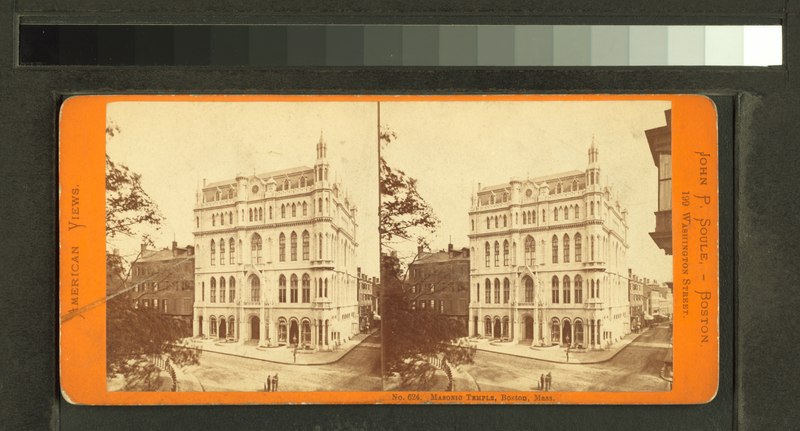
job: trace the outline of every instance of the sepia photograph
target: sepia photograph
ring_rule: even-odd
[[[106,372],[108,392],[213,392],[382,391],[381,342],[379,305],[378,174],[377,113],[374,103],[295,100],[291,101],[122,101],[108,104],[106,115],[106,278],[107,304]]]
[[[649,392],[672,390],[673,294],[671,155],[671,102],[654,100],[598,101],[475,100],[465,101],[380,101],[380,223],[383,343],[385,388],[398,391]]]

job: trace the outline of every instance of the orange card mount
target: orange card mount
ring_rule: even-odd
[[[71,403],[95,405],[262,404],[692,404],[708,402],[716,396],[719,375],[718,188],[717,117],[711,100],[694,95],[252,96],[75,96],[64,101],[60,117],[60,376],[62,395]],[[399,205],[410,195],[419,206]]]

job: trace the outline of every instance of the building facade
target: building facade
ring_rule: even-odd
[[[198,192],[194,212],[196,252],[195,277],[194,335],[213,337],[262,346],[295,345],[306,349],[327,350],[359,333],[359,319],[356,270],[357,238],[356,207],[338,182],[331,181],[326,145],[321,136],[316,148],[316,160],[313,167],[299,167],[255,175],[237,175],[235,179],[206,184]]]
[[[195,258],[193,245],[184,248],[178,247],[175,241],[170,248],[166,248],[159,250],[149,250],[146,245],[142,244],[139,258],[131,266],[130,283],[132,287],[128,289],[127,294],[131,300],[134,308],[149,309],[183,320],[188,324],[193,314],[194,296],[194,272]]]
[[[630,311],[630,327],[632,332],[638,332],[644,325],[644,281],[629,268],[628,273],[628,295]]]
[[[436,252],[425,252],[420,246],[416,257],[413,262],[409,264],[409,273],[408,282],[411,305],[414,310],[432,310],[437,313],[457,320],[462,323],[464,330],[464,335],[467,335],[469,310],[470,256],[469,247],[455,250],[452,244],[448,244],[448,250],[443,250]]]
[[[654,164],[658,169],[658,209],[655,213],[656,223],[655,230],[650,235],[654,242],[668,255],[672,255],[672,200],[671,175],[672,171],[671,158],[671,110],[665,111],[666,125],[661,127],[647,130],[645,132]]]
[[[365,333],[370,331],[374,326],[374,317],[377,310],[377,294],[379,282],[379,278],[375,277],[371,277],[361,271],[361,267],[357,268],[358,292],[359,316],[359,321],[360,331]]]
[[[630,332],[626,257],[628,246],[627,211],[612,196],[612,189],[601,182],[597,147],[593,141],[588,153],[589,162],[587,169],[522,180],[513,178],[508,183],[487,187],[478,187],[470,212],[470,335],[540,345],[561,344],[581,348],[601,348],[611,344]]]

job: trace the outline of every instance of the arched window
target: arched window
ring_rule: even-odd
[[[555,304],[559,303],[559,280],[557,276],[553,276],[551,281],[552,285],[552,303]]]
[[[532,210],[530,213],[529,218],[529,222],[535,224],[537,219],[536,218],[536,214],[535,210]]]
[[[554,317],[551,321],[551,342],[554,343],[560,343],[561,339],[560,330],[560,324],[559,319]]]
[[[503,215],[503,227],[507,227],[507,216],[505,215]]]
[[[575,296],[574,294],[575,303],[582,303],[582,278],[580,275],[576,275],[575,278],[574,282],[574,286]]]
[[[307,211],[308,207],[307,202],[303,202],[302,207],[302,215],[305,216],[307,215]]]
[[[507,338],[509,335],[509,320],[508,316],[504,316],[502,320],[502,336]]]
[[[568,234],[564,234],[563,239],[563,256],[564,258],[563,262],[565,263],[569,263],[570,261],[570,238]]]
[[[290,302],[293,303],[297,303],[298,301],[298,277],[294,274],[292,274],[290,278]]]
[[[303,274],[302,279],[302,302],[305,303],[309,303],[310,301],[310,278],[308,274]]]
[[[581,262],[582,260],[582,237],[580,233],[576,233],[574,241],[575,243],[575,262]]]
[[[594,201],[590,202],[590,215],[594,215],[594,202],[592,202]]]
[[[290,237],[290,255],[291,261],[297,261],[297,235],[293,230]]]
[[[491,217],[487,217],[486,220],[486,226],[487,230],[490,229],[490,223]]]
[[[496,303],[500,303],[500,288],[501,290],[500,284],[500,280],[496,278],[494,281],[494,302]]]
[[[250,279],[250,300],[253,302],[260,302],[260,278],[254,275]]]
[[[531,236],[527,236],[525,242],[525,264],[531,267],[535,266],[535,240]]]
[[[211,240],[210,247],[210,262],[212,266],[215,265],[215,252],[216,254],[215,247],[215,241],[213,240]]]
[[[569,220],[569,213],[570,209],[569,207],[565,207],[563,208],[564,220]]]
[[[569,276],[565,275],[563,279],[563,302],[566,304],[571,302],[570,287],[570,280]]]
[[[296,205],[294,202],[292,205],[292,217],[296,217]]]
[[[525,290],[524,303],[534,303],[534,283],[532,278],[526,276],[524,282],[525,286]]]
[[[282,273],[279,277],[279,302],[281,303],[285,303],[287,302],[286,293],[286,278]]]
[[[556,189],[556,193],[562,193],[562,187],[561,183],[558,183]]]
[[[255,233],[251,239],[251,263],[256,264],[261,264],[261,260],[262,240],[259,234]]]
[[[595,297],[599,299],[601,297],[600,290],[600,284],[601,284],[600,280],[597,280],[595,285],[596,287],[596,292]]]
[[[212,335],[212,336],[217,334],[217,323],[216,319],[213,315],[209,320],[210,331],[210,335]]]
[[[492,322],[490,317],[486,315],[484,322],[484,336],[489,337],[493,336],[492,335]]]
[[[229,280],[229,301],[234,303],[235,299],[235,279],[232,275]]]
[[[572,189],[574,191],[578,189],[578,182],[577,180],[573,180]]]
[[[329,198],[326,197],[325,200],[325,212],[326,214],[330,214],[330,202]]]
[[[225,241],[224,239],[220,239],[219,244],[219,254],[220,258],[219,261],[220,265],[224,265],[225,263]]]
[[[288,337],[287,324],[285,318],[280,318],[278,321],[278,341],[281,342],[285,343],[286,342]]]
[[[554,221],[558,221],[559,220],[558,213],[559,208],[554,208],[553,211],[553,219]]]
[[[577,220],[580,216],[580,212],[579,205],[575,205],[574,208],[574,216]]]
[[[258,208],[258,218],[259,220],[263,220],[263,208]]]
[[[503,262],[504,266],[508,266],[509,264],[509,255],[510,251],[509,242],[506,240],[503,245]]]
[[[325,278],[324,281],[324,286],[323,295],[326,299],[328,296],[328,278]]]
[[[495,241],[494,248],[494,265],[495,267],[499,266],[500,246],[498,241]]]
[[[594,261],[595,259],[595,237],[593,236],[591,236],[591,242],[590,246],[591,254],[591,261]]]
[[[491,300],[491,292],[492,286],[491,281],[487,278],[485,281],[484,287],[485,293],[485,303],[489,305],[492,301]]]
[[[281,262],[285,262],[286,258],[286,240],[285,236],[282,232],[279,237],[279,261]]]
[[[486,242],[485,245],[485,266],[488,267],[490,266],[490,246],[489,242]]]
[[[284,180],[283,186],[283,190],[285,190],[289,189],[289,185],[290,186],[288,178]]]
[[[556,235],[553,235],[552,240],[551,238],[552,246],[552,263],[558,263],[558,239]]]
[[[523,224],[528,224],[528,214],[525,210],[523,213]]]
[[[590,298],[595,298],[595,280],[591,279],[589,284],[590,290]]]
[[[232,212],[229,212],[228,214],[229,224],[232,224]]]
[[[215,226],[216,224],[216,214],[212,214],[212,226]]]
[[[252,222],[253,220],[253,210],[251,207],[248,211],[249,215],[249,221]]]
[[[304,231],[302,235],[302,259],[306,261],[309,260],[310,238],[309,232],[308,231]]]
[[[210,302],[215,304],[216,300],[216,280],[213,276],[210,281]]]
[[[503,282],[503,303],[507,304],[508,302],[509,304],[510,296],[510,282],[508,278],[505,278]]]
[[[305,176],[302,176],[300,179],[300,187],[306,187],[306,180]]]
[[[225,298],[226,294],[226,280],[224,277],[220,277],[219,284],[219,302],[222,303],[226,302]]]

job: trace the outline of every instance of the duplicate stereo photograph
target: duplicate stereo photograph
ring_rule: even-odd
[[[435,100],[384,97],[380,99],[199,102],[142,101],[109,103],[106,118],[107,387],[109,391],[357,391],[652,392],[672,389],[671,104],[667,101],[568,101],[472,99]]]
[[[106,205],[107,259],[107,388],[111,391],[382,391],[380,317],[378,310],[379,279],[377,122],[374,104],[321,102],[161,102],[122,102],[110,104],[107,113]]]

